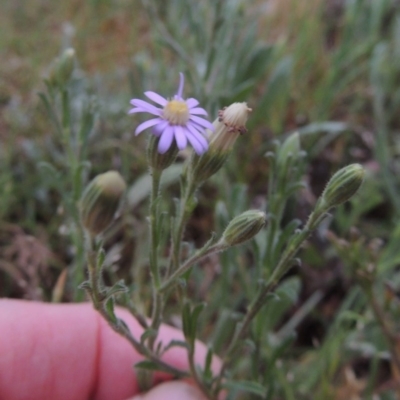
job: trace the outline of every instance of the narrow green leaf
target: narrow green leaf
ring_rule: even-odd
[[[254,114],[249,122],[249,129],[255,126],[262,121],[269,120],[269,125],[273,124],[272,129],[279,129],[281,128],[283,112],[286,112],[286,105],[289,98],[290,77],[293,63],[291,57],[287,56],[280,61],[273,71],[269,79],[266,89],[259,102]]]
[[[201,304],[197,304],[192,311],[191,319],[190,324],[191,322],[191,342],[193,346],[196,338],[197,324],[200,313],[201,313],[205,306],[205,303],[199,303]]]
[[[263,46],[257,48],[253,50],[252,54],[250,55],[250,59],[246,68],[241,75],[241,79],[251,76],[255,79],[260,78],[267,70],[269,64],[272,60],[273,50],[274,52],[274,46]]]
[[[189,339],[191,335],[191,315],[190,304],[191,303],[187,302],[183,305],[182,310],[182,326],[183,332],[186,339]]]
[[[58,134],[62,136],[62,129],[58,119],[57,115],[54,110],[46,95],[43,93],[39,93],[39,97],[41,100],[50,119],[54,125]]]
[[[218,241],[218,238],[215,232],[212,232],[210,238],[202,248],[198,250],[199,255],[200,254],[204,253],[213,245]]]
[[[213,376],[213,374],[211,368],[212,361],[213,357],[213,352],[211,348],[208,348],[208,350],[206,356],[204,370],[204,378],[207,380],[211,380]]]
[[[283,252],[283,248],[288,241],[295,230],[296,229],[301,225],[301,221],[297,219],[294,219],[288,223],[280,233],[278,237],[278,239],[274,247],[274,255],[273,260],[277,260],[279,256]]]
[[[103,267],[104,262],[106,255],[105,250],[102,248],[101,248],[98,253],[97,256],[97,262],[96,260],[97,265],[96,265],[99,270]]]
[[[141,361],[135,364],[134,368],[136,369],[140,369],[150,371],[164,371],[164,369],[162,368],[156,363],[152,361],[148,360],[143,360],[145,361]]]
[[[182,347],[188,349],[189,349],[189,347],[188,343],[183,341],[177,340],[173,340],[168,343],[168,345],[164,348],[164,352],[165,352],[171,348],[174,347]]]
[[[301,286],[300,280],[299,278],[295,276],[296,277],[291,277],[284,280],[279,286],[276,290],[276,294],[280,297],[284,297],[291,301],[294,304],[297,300],[300,292]]]
[[[228,381],[223,384],[224,388],[232,390],[236,390],[245,391],[245,392],[254,394],[260,396],[265,396],[267,389],[263,386],[255,382],[245,381]]]
[[[106,301],[105,306],[106,311],[112,322],[115,323],[117,322],[117,318],[114,312],[114,299],[111,297]]]
[[[64,129],[69,128],[71,128],[71,115],[69,94],[68,90],[63,90],[62,93],[62,126]]]
[[[124,280],[119,280],[121,281],[116,282],[113,286],[106,289],[105,298],[107,299],[116,295],[129,292],[128,291],[128,287],[125,285]]]
[[[266,370],[269,370],[272,375],[273,373],[274,367],[277,360],[285,354],[286,352],[296,339],[297,335],[293,332],[291,334],[287,335],[281,340],[280,341],[276,341],[272,347],[271,345],[271,353],[269,359],[268,357],[268,362]]]
[[[61,192],[63,192],[63,179],[61,179],[61,174],[57,171],[53,165],[47,162],[41,162],[39,163],[38,164],[39,170],[43,177],[43,179],[45,179],[49,182],[47,183]]]
[[[87,280],[83,282],[77,287],[80,289],[86,290],[90,290],[91,292],[92,288],[90,282]]]
[[[155,337],[157,335],[157,331],[153,329],[149,328],[150,329],[146,329],[141,336],[140,339],[141,344],[144,344],[147,338]]]

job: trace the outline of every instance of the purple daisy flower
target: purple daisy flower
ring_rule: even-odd
[[[182,95],[184,83],[184,76],[180,72],[180,82],[177,94],[172,99],[168,100],[155,92],[149,91],[144,93],[149,99],[163,108],[159,108],[145,101],[138,99],[133,99],[129,102],[134,106],[129,112],[129,114],[145,112],[158,116],[142,123],[135,129],[135,136],[147,129],[152,127],[153,134],[159,137],[158,151],[162,154],[168,151],[172,144],[174,138],[179,149],[182,150],[190,143],[198,155],[203,154],[208,148],[208,142],[204,135],[205,129],[214,130],[213,124],[197,115],[203,115],[207,116],[207,112],[202,107],[197,107],[199,103],[195,98],[182,99]]]

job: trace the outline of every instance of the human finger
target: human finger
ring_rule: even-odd
[[[201,392],[197,388],[190,384],[186,382],[182,381],[168,381],[170,382],[165,382],[158,385],[147,393],[134,396],[130,400],[163,400],[167,399],[182,400],[207,400]]]
[[[0,299],[0,398],[9,400],[25,398],[62,400],[72,398],[78,400],[94,399],[98,400],[123,399],[138,393],[139,387],[132,366],[143,358],[131,346],[126,340],[112,330],[93,308],[90,304],[50,304]],[[163,360],[179,369],[188,369],[188,364],[185,348],[173,347],[164,354]],[[134,337],[139,338],[143,330],[134,318],[125,310],[120,309],[116,312],[128,325]],[[172,340],[183,340],[182,332],[163,324],[160,330],[160,339],[165,345]],[[207,348],[199,342],[196,346],[196,363],[203,365]],[[218,360],[213,360],[213,370],[219,370]],[[164,374],[158,374],[156,379],[170,379]]]

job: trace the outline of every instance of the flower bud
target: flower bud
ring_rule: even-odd
[[[351,164],[341,169],[335,173],[329,181],[325,189],[322,193],[320,207],[326,210],[344,203],[350,199],[359,189],[364,179],[365,171],[363,167],[359,164]]]
[[[53,85],[57,85],[61,87],[65,86],[65,85],[70,79],[74,68],[75,62],[75,49],[69,48],[64,51],[60,57],[55,60],[54,64],[50,73],[49,81]]]
[[[240,244],[251,239],[266,225],[267,217],[265,213],[259,210],[249,210],[232,219],[229,223],[222,236],[221,241],[224,245],[232,246]]]
[[[118,209],[123,195],[126,189],[126,183],[118,172],[114,171],[110,171],[99,175],[94,178],[85,189],[80,202],[81,220],[84,227],[93,235],[97,235],[101,233],[111,224]]]
[[[165,153],[161,154],[158,149],[158,145],[160,138],[154,135],[151,135],[149,142],[147,151],[148,159],[149,166],[156,170],[162,171],[170,166],[175,161],[178,154],[179,150],[175,142],[171,146]]]
[[[209,148],[204,154],[200,156],[193,154],[190,166],[190,172],[194,181],[200,183],[206,180],[217,172],[222,166],[232,151],[234,145],[239,135],[246,133],[246,129],[245,125],[247,121],[248,115],[252,110],[247,107],[247,103],[234,103],[224,109],[219,111],[218,118],[213,122],[214,128],[214,133],[208,130],[206,131],[209,136]]]

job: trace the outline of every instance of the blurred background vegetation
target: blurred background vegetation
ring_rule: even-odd
[[[146,267],[146,200],[150,190],[145,155],[146,136],[132,137],[140,118],[127,115],[130,99],[152,89],[167,97],[176,91],[179,70],[187,77],[186,96],[198,98],[214,120],[218,109],[235,101],[247,101],[253,111],[248,124],[249,131],[239,139],[236,150],[223,170],[203,187],[184,238],[200,246],[214,230],[220,232],[231,218],[250,207],[268,207],[268,179],[270,166],[265,154],[292,132],[299,131],[302,148],[307,154],[299,171],[306,186],[291,197],[283,215],[283,224],[294,218],[304,222],[332,173],[350,162],[359,162],[367,169],[367,179],[356,199],[341,207],[315,233],[301,253],[302,265],[294,268],[278,289],[278,297],[267,305],[256,337],[263,338],[260,353],[247,349],[247,358],[238,361],[235,371],[244,375],[248,372],[269,390],[261,396],[254,386],[246,396],[241,387],[236,388],[232,398],[304,399],[400,399],[400,342],[399,338],[400,290],[400,178],[400,3],[396,0],[205,0],[201,1],[103,0],[56,2],[45,0],[7,0],[0,2],[0,166],[0,296],[49,301],[72,301],[78,297],[69,271],[77,252],[68,223],[68,206],[61,199],[73,189],[64,147],[39,95],[47,89],[43,80],[49,76],[55,58],[70,46],[76,50],[77,62],[69,89],[73,121],[87,121],[85,160],[91,161],[85,179],[110,169],[119,169],[130,186],[126,208],[106,237],[109,282],[122,278],[135,288],[136,299],[149,299],[146,287],[137,284],[148,279]],[[242,312],[249,300],[254,243],[204,262],[193,274],[193,295],[211,305],[201,322],[199,337],[211,343],[217,352],[224,348],[226,327],[236,319],[229,309]],[[163,208],[170,210],[169,198],[178,194],[180,163],[166,175],[167,194]],[[58,174],[55,181],[46,168],[51,164]],[[171,303],[170,322],[178,324]]]

